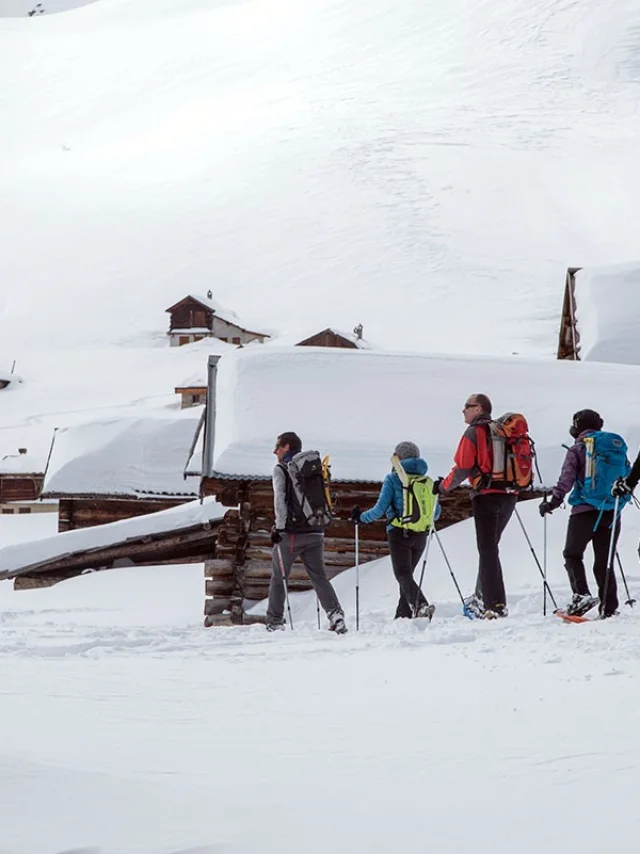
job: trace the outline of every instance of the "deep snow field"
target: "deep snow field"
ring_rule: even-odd
[[[0,808],[3,854],[40,854],[86,848],[109,854],[163,854],[195,848],[203,854],[289,854],[325,852],[329,843],[336,852],[416,850],[426,844],[435,850],[497,852],[636,852],[635,797],[640,750],[637,744],[637,680],[640,676],[640,618],[626,605],[615,620],[568,626],[552,615],[543,618],[540,578],[515,518],[505,534],[503,553],[512,616],[500,623],[470,622],[461,615],[451,580],[434,544],[424,588],[438,610],[430,626],[391,620],[397,592],[386,559],[361,568],[361,631],[354,632],[354,572],[348,571],[335,582],[352,630],[343,639],[316,629],[314,596],[293,596],[294,631],[269,636],[261,626],[214,630],[201,629],[202,568],[198,566],[118,570],[82,577],[48,590],[16,593],[0,584],[2,727],[0,731]],[[442,532],[442,540],[465,593],[471,588],[476,568],[471,521]],[[567,514],[558,510],[549,522],[549,582],[560,604],[569,595],[559,557]],[[640,513],[627,509],[620,552],[632,590],[639,593],[640,577],[636,551]],[[534,501],[520,510],[542,559],[542,526]]]
[[[106,418],[165,414],[179,408],[174,386],[205,373],[207,355],[225,344],[168,348],[166,308],[190,292],[207,291],[253,326],[287,334],[363,324],[366,338],[386,349],[432,353],[553,358],[566,268],[636,261],[640,195],[639,0],[178,0],[102,0],[54,15],[68,0],[47,3],[47,14],[28,19],[21,0],[0,0],[0,375],[15,367],[22,380],[0,392],[0,458],[22,446],[39,466],[46,457],[53,429]],[[431,626],[391,620],[397,594],[387,560],[362,567],[362,631],[353,632],[354,572],[336,580],[352,631],[344,639],[316,629],[314,596],[294,598],[295,631],[269,636],[262,627],[204,630],[202,566],[150,568],[91,574],[47,590],[17,592],[0,582],[0,854],[176,854],[394,854],[424,850],[502,854],[637,852],[639,623],[637,613],[623,604],[616,620],[574,626],[543,614],[540,577],[515,519],[505,535],[503,554],[512,616],[496,624],[465,620],[437,549],[430,556],[425,589],[438,608]],[[472,588],[476,565],[472,523],[464,522],[441,535],[465,592]],[[1,545],[53,535],[55,516],[0,517]],[[549,522],[549,580],[560,604],[569,596],[560,555],[567,512],[556,512]],[[620,554],[633,592],[639,593],[640,512],[627,508]],[[543,529],[534,503],[521,511],[540,555]],[[624,394],[624,423],[632,427],[633,395]]]

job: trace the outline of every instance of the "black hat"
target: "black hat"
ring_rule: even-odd
[[[573,421],[569,431],[573,438],[577,438],[581,433],[588,430],[592,430],[596,431],[601,430],[604,425],[603,420],[597,411],[589,409],[584,409],[577,412],[573,415]]]

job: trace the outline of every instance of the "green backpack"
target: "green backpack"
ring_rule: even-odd
[[[417,532],[424,532],[432,527],[438,498],[433,493],[433,480],[426,475],[409,475],[402,466],[398,457],[394,455],[391,460],[394,469],[398,475],[402,485],[403,502],[402,515],[394,518],[390,523],[395,527],[405,530]]]

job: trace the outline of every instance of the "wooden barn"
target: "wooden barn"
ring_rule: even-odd
[[[205,563],[205,625],[243,623],[247,603],[267,597],[271,568],[270,531],[274,520],[271,474],[274,463],[273,444],[278,433],[293,429],[300,433],[305,448],[315,448],[330,455],[337,516],[325,536],[326,564],[331,577],[355,564],[354,528],[349,519],[353,507],[370,508],[375,502],[384,476],[390,469],[390,456],[397,441],[410,438],[424,445],[424,454],[436,476],[448,472],[455,447],[464,427],[455,396],[450,402],[450,430],[443,435],[442,419],[433,422],[432,411],[457,392],[461,400],[468,391],[466,373],[456,374],[457,382],[439,377],[441,365],[447,369],[452,361],[374,353],[356,357],[352,350],[307,353],[295,347],[285,351],[268,348],[258,353],[251,348],[209,358],[208,402],[204,416],[204,428],[194,446],[185,474],[201,477],[201,491],[229,509],[220,528],[215,558]],[[381,522],[360,528],[360,559],[362,563],[387,555],[385,523]],[[462,488],[442,500],[441,528],[471,516],[469,492]],[[310,585],[301,565],[296,565],[291,578],[291,591],[306,590]],[[431,396],[406,394],[407,376],[416,386],[431,389]],[[274,387],[293,390],[288,397],[273,394]],[[380,388],[386,389],[385,406],[380,398]]]
[[[566,275],[557,353],[557,359],[639,364],[640,363],[640,264],[625,264],[598,268],[569,267]]]
[[[59,500],[59,530],[64,531],[93,526],[157,512],[192,500],[197,497],[197,489],[183,479],[182,469],[198,419],[186,412],[177,417],[154,417],[131,419],[110,419],[57,430],[43,487],[43,497]]]
[[[30,458],[26,448],[20,448],[16,454],[9,454],[0,459],[0,514],[26,514],[34,512],[45,512],[55,510],[55,503],[39,501],[44,478],[43,467],[43,461]]]
[[[177,303],[165,310],[170,316],[169,338],[171,346],[180,346],[198,341],[208,337],[213,337],[230,344],[244,345],[256,340],[262,344],[269,336],[264,332],[249,330],[235,313],[224,308],[214,301],[212,291],[208,290],[206,296],[191,294],[187,295]]]
[[[354,328],[353,333],[348,333],[332,328],[327,328],[298,341],[295,346],[328,347],[350,349],[372,349],[368,343],[363,337],[363,328],[361,324]]]

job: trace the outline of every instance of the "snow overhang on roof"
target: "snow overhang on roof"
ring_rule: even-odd
[[[575,319],[579,340],[579,356],[581,360],[640,365],[640,262],[634,263],[581,269],[576,272],[574,278]]]
[[[640,368],[508,357],[500,359],[471,356],[446,357],[336,349],[330,348],[248,348],[225,355],[210,367],[206,439],[203,448],[203,473],[208,476],[249,479],[270,477],[274,462],[273,444],[277,434],[294,429],[302,438],[304,447],[330,454],[333,479],[341,481],[379,482],[390,469],[390,456],[397,442],[408,439],[418,442],[434,476],[444,474],[451,468],[453,454],[464,428],[461,409],[468,394],[481,391],[493,398],[494,412],[521,411],[527,416],[537,446],[542,474],[553,485],[562,462],[571,414],[586,405],[598,409],[611,429],[622,433],[634,450],[640,445]]]
[[[167,497],[194,497],[197,493],[191,484],[184,483],[183,468],[199,416],[186,410],[178,416],[131,419],[108,419],[62,429],[56,432],[43,490],[43,497],[80,496],[122,496],[140,498]]]

